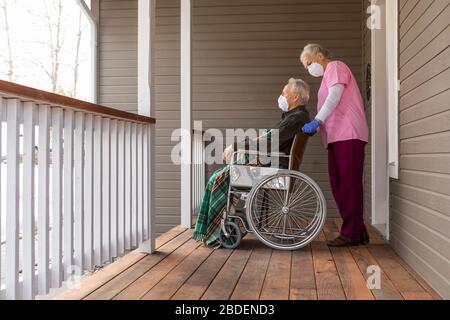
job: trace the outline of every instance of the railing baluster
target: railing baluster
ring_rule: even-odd
[[[148,180],[148,191],[147,200],[149,208],[148,209],[148,215],[149,221],[148,225],[149,235],[149,243],[148,252],[153,252],[155,249],[155,191],[155,183],[156,179],[155,172],[155,162],[156,164],[155,155],[155,126],[147,125],[146,131],[147,133],[147,147],[148,161],[147,165],[149,172],[147,180]]]
[[[74,111],[70,109],[66,109],[64,112],[64,140],[63,145],[64,151],[63,174],[64,195],[63,196],[64,201],[63,222],[64,229],[63,234],[63,238],[64,252],[63,256],[64,260],[64,277],[67,281],[72,274],[73,260],[73,142],[74,120]]]
[[[74,158],[74,177],[75,181],[74,200],[74,249],[75,247],[74,262],[78,269],[76,271],[78,275],[83,275],[84,259],[84,113],[78,111],[75,115]]]
[[[125,249],[125,241],[126,237],[125,232],[125,175],[125,132],[124,121],[119,121],[118,124],[118,218],[118,233],[119,237],[118,250],[119,254],[123,254]]]
[[[63,226],[63,202],[61,189],[63,191],[63,141],[63,109],[55,107],[52,110],[52,192],[52,228],[51,233],[52,245],[51,268],[52,278],[52,287],[57,288],[61,287],[63,271],[62,264],[63,240],[62,242]]]
[[[131,125],[128,121],[125,124],[125,250],[131,249],[132,243],[132,221],[131,217],[132,211],[132,205],[131,200],[132,196],[131,189],[132,184],[131,155],[132,148],[131,147]]]
[[[84,187],[84,215],[85,228],[84,233],[85,239],[84,244],[85,250],[85,258],[84,260],[86,269],[91,270],[94,264],[93,259],[93,235],[94,231],[93,214],[93,158],[94,154],[93,131],[93,114],[87,114],[85,118],[85,164]]]
[[[111,221],[111,257],[118,257],[118,166],[118,134],[117,127],[118,123],[117,120],[112,120],[110,125],[111,131],[111,154],[110,158],[111,164],[111,179],[110,183],[111,187],[110,191],[111,193],[110,211]]]
[[[34,177],[35,169],[35,106],[33,102],[25,102],[23,110],[23,160],[23,189],[22,193],[23,223],[23,238],[22,242],[23,248],[23,264],[22,268],[23,288],[23,298],[29,300],[34,299],[35,293],[35,210],[34,201],[35,181]]]
[[[110,119],[104,117],[102,130],[103,144],[102,148],[103,154],[103,161],[102,166],[103,170],[102,191],[102,196],[103,222],[103,261],[107,261],[110,260],[110,245],[111,241],[110,222]]]
[[[22,108],[21,102],[17,99],[7,99],[7,161],[6,208],[6,290],[6,299],[11,300],[19,298],[19,283],[18,279],[19,273],[19,182],[19,119],[21,114]]]
[[[131,132],[132,140],[131,144],[132,148],[131,155],[132,162],[131,163],[131,171],[132,169],[131,177],[131,181],[132,185],[131,189],[132,201],[132,227],[131,231],[132,237],[132,247],[136,247],[138,244],[137,238],[138,228],[138,222],[137,199],[137,179],[138,181],[137,172],[137,130],[136,123],[132,123],[131,128]]]
[[[103,263],[102,258],[102,242],[103,238],[102,233],[103,229],[102,220],[102,116],[94,116],[94,171],[93,175],[94,179],[94,187],[93,191],[94,195],[94,263],[99,266]]]
[[[142,139],[143,157],[142,161],[143,167],[143,172],[142,176],[143,182],[143,187],[142,191],[143,195],[143,241],[149,240],[149,198],[148,200],[149,194],[149,185],[148,181],[150,166],[149,168],[148,145],[148,130],[146,125],[142,125]]]
[[[38,251],[38,290],[39,294],[44,295],[49,292],[50,279],[49,276],[49,149],[50,151],[49,142],[50,112],[50,107],[46,105],[39,105],[39,136],[38,159],[38,170],[39,174],[38,191]]]
[[[143,225],[143,213],[144,215],[143,206],[143,162],[142,129],[142,125],[137,124],[137,134],[136,132],[137,138],[137,177],[136,175],[137,183],[137,207],[138,221],[137,236],[138,244],[143,241],[143,232],[144,234]]]

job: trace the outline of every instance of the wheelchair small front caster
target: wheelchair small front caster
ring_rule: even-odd
[[[220,230],[219,236],[219,240],[222,246],[228,249],[234,249],[239,246],[240,243],[242,238],[242,234],[239,226],[233,222],[229,221],[225,221],[223,226]],[[223,228],[226,230],[226,234],[223,229]]]

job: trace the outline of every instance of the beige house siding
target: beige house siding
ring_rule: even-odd
[[[193,21],[193,119],[202,120],[204,129],[213,128],[223,129],[230,128],[267,128],[273,126],[282,115],[277,106],[277,99],[284,85],[290,77],[301,77],[312,85],[311,101],[308,106],[312,117],[316,114],[317,92],[321,80],[308,75],[299,62],[299,55],[302,47],[313,40],[329,48],[335,58],[341,59],[348,63],[361,83],[362,77],[362,6],[360,0],[351,0],[341,4],[333,0],[323,1],[319,4],[311,0],[285,0],[281,6],[278,0],[194,0]],[[327,156],[320,139],[318,135],[310,140],[302,170],[319,183],[328,201],[329,213],[332,217],[337,215],[337,209],[329,186],[327,168]]]
[[[99,13],[100,17],[99,34],[99,103],[120,109],[133,112],[137,112],[137,33],[137,12],[138,0],[100,0],[100,9]]]
[[[156,69],[155,73],[156,91],[156,116],[157,120],[156,133],[156,213],[156,233],[160,234],[180,223],[180,188],[179,184],[180,174],[179,167],[172,164],[170,160],[170,150],[174,144],[170,140],[171,133],[174,129],[179,127],[179,83],[179,18],[179,0],[157,1],[156,24]],[[99,57],[99,68],[100,72],[99,87],[99,103],[137,113],[137,64],[138,0],[100,0]]]
[[[171,135],[174,130],[180,127],[180,6],[180,0],[157,0],[156,5],[156,53],[155,68],[156,116],[157,120],[156,131],[156,230],[158,235],[181,223],[180,212],[180,167],[171,162],[171,151],[176,142],[171,142]]]
[[[400,70],[401,85],[399,125],[400,147],[400,180],[391,180],[391,242],[396,251],[439,293],[446,299],[450,299],[450,147],[450,50],[449,46],[450,36],[450,9],[448,0],[425,1],[409,0],[401,0],[400,5]]]

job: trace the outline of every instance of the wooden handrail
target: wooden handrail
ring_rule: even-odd
[[[151,124],[153,124],[157,121],[153,118],[144,116],[116,109],[65,96],[37,89],[29,87],[6,81],[0,80],[0,93],[7,98],[19,98],[25,101],[29,101],[29,100],[45,104],[54,105],[82,110],[98,114],[110,116],[117,118]]]

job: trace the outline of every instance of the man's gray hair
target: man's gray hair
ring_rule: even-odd
[[[299,93],[305,105],[308,104],[310,97],[310,86],[304,81],[300,79],[295,79],[293,78],[289,79],[289,84],[292,84],[291,91],[295,93]]]
[[[330,59],[331,55],[329,51],[322,46],[318,44],[313,43],[305,46],[301,54],[300,59],[303,63],[304,58],[307,56],[315,57],[317,54],[321,53],[325,58]]]

